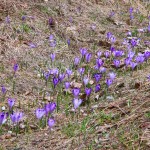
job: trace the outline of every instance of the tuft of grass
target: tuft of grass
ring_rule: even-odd
[[[136,37],[138,36],[138,32],[137,28],[134,28],[132,32],[132,34],[135,38]]]
[[[141,14],[141,15],[138,16],[138,19],[141,24],[144,20],[145,19],[147,18],[145,16]]]
[[[79,125],[74,123],[69,122],[69,123],[62,127],[62,133],[63,133],[69,137],[73,137],[77,135],[79,130]]]
[[[24,23],[23,24],[22,23],[20,27],[22,31],[26,33],[30,33],[31,31],[31,29],[29,25]]]
[[[133,124],[130,124],[130,128],[126,128],[125,126],[120,127],[118,130],[119,131],[117,137],[118,135],[118,139],[122,144],[123,146],[130,150],[134,149],[138,149],[138,145],[140,138],[140,130],[135,123],[131,123]]]
[[[145,117],[149,119],[150,119],[150,111],[146,113],[145,112]]]
[[[0,144],[0,150],[4,150],[4,149]]]
[[[2,72],[4,72],[4,65],[2,64],[0,64],[0,72],[4,73]]]
[[[112,119],[113,118],[112,113],[106,114],[106,113],[102,111],[101,113],[100,111],[99,118],[99,124],[101,125],[105,123],[106,122],[110,122]]]

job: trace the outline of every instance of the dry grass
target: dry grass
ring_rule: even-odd
[[[18,72],[14,97],[18,100],[15,105],[18,110],[23,110],[26,115],[26,118],[31,125],[27,133],[23,131],[18,137],[7,134],[0,137],[0,149],[15,150],[15,149],[22,150],[46,150],[44,149],[53,150],[79,150],[89,149],[100,150],[106,149],[131,150],[137,149],[142,150],[148,150],[150,146],[150,83],[144,78],[149,74],[150,67],[148,65],[141,70],[137,70],[131,75],[125,77],[121,77],[117,79],[119,83],[125,83],[124,87],[115,86],[110,92],[116,97],[114,101],[105,100],[97,101],[92,103],[93,110],[87,110],[86,106],[83,106],[77,120],[73,120],[71,115],[67,117],[63,112],[56,113],[55,116],[57,123],[55,129],[51,132],[47,129],[37,130],[35,118],[33,114],[35,109],[34,102],[38,99],[38,106],[43,105],[42,96],[38,94],[36,90],[34,92],[33,87],[37,87],[40,89],[47,90],[42,80],[38,78],[36,70],[40,68],[46,68],[44,63],[49,62],[49,54],[55,51],[57,56],[58,63],[63,63],[66,69],[77,54],[80,47],[88,47],[89,51],[93,52],[99,49],[104,50],[108,49],[109,45],[105,40],[105,34],[109,31],[113,32],[117,37],[116,48],[123,48],[121,44],[122,38],[127,31],[133,29],[137,25],[139,29],[147,22],[146,18],[148,15],[149,6],[144,6],[140,1],[136,2],[132,2],[133,8],[139,8],[140,14],[143,18],[143,22],[138,25],[138,20],[131,25],[128,24],[128,17],[126,14],[131,4],[127,1],[115,0],[100,1],[92,0],[86,1],[78,0],[74,1],[70,0],[52,0],[47,2],[40,0],[28,0],[24,2],[14,0],[2,1],[0,3],[0,32],[2,33],[0,36],[0,64],[1,68],[0,77],[0,85],[6,85],[8,90],[7,97],[12,97],[12,90],[10,86],[11,81],[12,67],[15,62],[22,64],[22,69]],[[50,34],[53,34],[59,42],[55,49],[49,47],[47,40]],[[26,32],[22,35],[19,31],[22,27],[21,15],[31,16],[27,20]],[[47,20],[51,17],[55,20],[55,24],[54,28],[49,28]],[[4,21],[8,14],[11,19],[11,26],[5,24]],[[107,18],[112,10],[116,12],[115,18],[111,19]],[[37,49],[29,49],[30,42],[37,44]],[[67,39],[71,39],[71,46],[65,44]],[[96,29],[91,31],[91,24],[96,24]],[[149,40],[149,36],[143,36],[142,40]],[[0,106],[4,106],[8,102],[3,102]],[[146,49],[142,46],[141,51]],[[18,106],[21,101],[21,107]],[[85,130],[83,127],[85,124]],[[73,21],[68,20],[73,19]]]

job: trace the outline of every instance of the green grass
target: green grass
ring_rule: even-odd
[[[62,134],[63,132],[66,136],[67,134],[67,137],[73,137],[77,135],[79,131],[79,125],[71,122],[69,122],[69,123],[63,126],[62,129]]]
[[[98,121],[100,125],[102,125],[106,122],[111,122],[112,118],[112,114],[111,113],[107,114],[102,111],[101,113],[100,111],[99,117],[99,121]]]
[[[32,32],[31,31],[31,29],[29,25],[24,23],[22,24],[21,24],[20,28],[23,32],[28,33]]]
[[[146,113],[145,112],[145,117],[149,119],[150,119],[150,111]]]

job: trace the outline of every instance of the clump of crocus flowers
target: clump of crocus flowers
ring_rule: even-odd
[[[13,107],[15,103],[15,99],[11,98],[8,99],[8,103],[9,111],[7,112],[0,112],[0,126],[3,127],[1,126],[7,122],[7,120],[11,120],[11,122],[13,126],[13,131],[17,132],[16,133],[16,136],[19,132],[19,124],[21,120],[22,120],[24,115],[23,114],[22,112],[16,111],[17,112],[13,111]]]
[[[58,88],[64,88],[67,92],[67,96],[69,93],[71,98],[73,107],[76,111],[80,107],[84,100],[81,98],[84,93],[85,95],[85,101],[91,101],[91,97],[92,93],[96,93],[100,92],[103,87],[107,90],[114,84],[117,76],[117,72],[120,68],[124,71],[128,70],[133,71],[140,66],[141,67],[144,63],[148,63],[150,56],[150,51],[146,50],[142,52],[138,52],[137,49],[142,41],[139,37],[134,37],[131,31],[129,31],[126,38],[124,39],[122,43],[126,48],[124,49],[118,49],[115,45],[117,39],[111,31],[106,34],[106,40],[111,44],[110,49],[103,51],[99,49],[95,55],[85,47],[82,47],[79,49],[80,55],[74,58],[72,66],[67,67],[61,70],[60,68],[55,67],[56,57],[56,52],[50,54],[51,64],[52,68],[47,68],[47,70],[42,72],[43,77],[46,82],[46,86],[51,88],[54,94],[64,90],[57,91]],[[39,121],[39,126],[44,127],[48,125],[50,129],[54,126],[56,122],[53,114],[58,105],[58,102],[50,102],[45,104],[42,108],[37,108],[35,112],[35,116]],[[15,99],[9,97],[8,101],[8,105],[9,109],[8,112],[0,112],[0,126],[4,125],[7,121],[9,117],[14,127],[18,127],[16,131],[18,134],[18,128],[21,121],[24,115],[23,113],[18,111],[14,111]],[[55,46],[56,48],[57,43],[56,39],[52,33],[48,38],[49,46],[54,50]],[[81,87],[76,86],[72,86],[71,83],[73,78],[75,78],[75,82],[81,82]],[[19,64],[15,63],[13,67],[13,71],[14,75],[15,75],[19,68]],[[130,20],[131,22],[133,19],[133,10],[132,6],[129,10]],[[1,89],[2,95],[5,95],[7,91],[6,88],[2,84]],[[53,25],[54,21],[51,17],[48,22],[50,27],[54,26]],[[36,48],[37,44],[29,43],[30,48]],[[70,47],[71,42],[68,38],[66,44]],[[7,24],[10,24],[10,18],[6,17]],[[146,29],[148,33],[150,30],[150,23]],[[26,16],[22,16],[22,21],[26,21]],[[93,23],[92,30],[95,30],[95,26]],[[108,70],[112,67],[113,65],[113,71]],[[150,74],[146,79],[150,80]],[[111,17],[115,14],[112,12],[110,16]],[[89,82],[93,79],[93,83]],[[69,92],[70,89],[71,95]]]
[[[45,122],[47,122],[47,123],[50,129],[51,128],[55,125],[55,119],[53,117],[52,113],[55,111],[56,107],[56,103],[55,102],[51,102],[46,104],[45,104],[44,108],[40,108],[36,109],[35,114],[37,119],[39,119],[39,124],[40,122],[39,126],[42,127],[46,126]]]

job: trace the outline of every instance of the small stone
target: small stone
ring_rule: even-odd
[[[26,126],[22,123],[20,125],[21,130],[22,128],[23,130]]]
[[[12,131],[9,130],[8,133],[11,134],[12,134]]]
[[[1,107],[2,111],[3,111],[7,108],[4,106]]]
[[[37,126],[33,125],[30,125],[30,128],[34,130],[37,129]]]
[[[98,100],[100,96],[98,95],[96,95],[95,98],[95,100]]]
[[[92,105],[92,109],[94,109],[98,108],[98,105],[94,105],[93,107]]]
[[[40,79],[41,75],[42,74],[37,74],[37,78],[38,76]]]
[[[79,112],[84,113],[84,110],[82,109],[79,110],[81,111]]]
[[[110,101],[114,101],[114,97],[112,96],[108,96],[107,95],[106,100]]]
[[[71,112],[75,112],[75,109],[73,108],[69,111]]]
[[[92,86],[94,84],[94,80],[90,80],[89,82]]]

